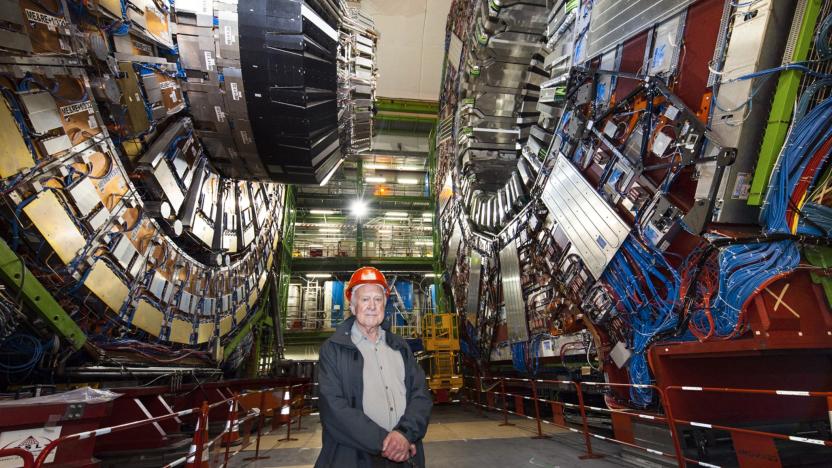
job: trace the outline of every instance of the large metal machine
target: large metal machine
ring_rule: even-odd
[[[828,199],[830,140],[830,2],[810,1],[496,1],[454,0],[447,24],[446,59],[436,140],[437,168],[433,192],[438,194],[446,298],[460,317],[467,377],[474,383],[479,376],[516,376],[606,383],[595,395],[607,409],[661,409],[656,389],[674,386],[827,391],[832,387],[832,314],[829,277],[830,223]],[[795,400],[791,411],[773,411],[771,399],[721,400],[683,391],[676,401],[680,417],[693,421],[742,421],[743,427],[793,425],[826,441],[829,431],[824,401]],[[701,455],[719,451],[720,439],[698,433],[686,434]],[[734,437],[737,454],[749,447]],[[748,453],[761,453],[754,440]]]
[[[377,34],[370,20],[342,1],[229,1],[105,0],[4,0],[0,6],[0,134],[3,145],[0,156],[0,274],[3,286],[0,290],[0,377],[4,389],[14,384],[106,380],[144,381],[174,373],[196,379],[240,372],[253,348],[278,349],[281,324],[278,289],[286,288],[294,210],[291,190],[284,182],[324,184],[346,158],[369,149],[372,132],[371,109],[375,91],[375,51]]]

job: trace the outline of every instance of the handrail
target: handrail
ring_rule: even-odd
[[[235,393],[230,397],[208,404],[206,400],[200,407],[191,408],[159,416],[151,417],[118,425],[61,436],[47,444],[33,461],[31,453],[21,449],[0,450],[0,455],[17,455],[24,459],[24,468],[37,467],[43,466],[49,454],[61,444],[70,441],[83,440],[136,428],[145,425],[152,424],[167,420],[197,414],[198,421],[194,436],[194,440],[188,453],[164,466],[171,467],[197,459],[197,467],[206,454],[219,440],[226,440],[230,442],[229,436],[238,431],[240,426],[257,417],[265,418],[265,413],[270,410],[274,410],[284,404],[283,397],[274,408],[265,408],[265,395],[276,390],[293,392],[296,388],[301,388],[304,393],[312,385],[305,383],[277,387],[272,387],[251,392],[260,394],[261,406],[248,411],[244,416],[239,417],[239,406],[240,394]],[[202,433],[207,434],[208,415],[211,410],[228,404],[229,410],[224,430],[211,440],[203,440]],[[230,449],[230,443],[227,443],[224,458],[226,467],[228,459],[241,452],[244,447],[240,446],[231,454]],[[263,424],[258,426],[258,455],[259,453],[259,441]],[[291,414],[290,414],[287,426],[292,426]]]
[[[32,453],[24,449],[16,447],[8,448],[0,449],[0,458],[11,456],[16,456],[22,459],[23,463],[23,468],[32,468],[34,465],[34,459]]]
[[[777,396],[798,397],[815,397],[832,398],[832,392],[804,391],[757,389],[744,389],[688,386],[669,386],[665,389],[668,394],[670,391],[690,391],[719,393],[742,394],[751,394]],[[795,442],[813,445],[819,445],[828,447],[832,447],[832,440],[825,440],[780,434],[764,431],[758,431],[742,428],[711,423],[691,421],[675,418],[675,423],[696,427],[719,430],[768,437]],[[830,414],[832,414],[832,408],[830,408]],[[669,402],[669,394],[667,396]]]
[[[478,377],[468,376],[478,388],[468,387],[469,393],[468,402],[479,408],[492,410],[503,415],[501,425],[512,425],[508,421],[508,414],[524,417],[537,422],[536,438],[546,437],[541,430],[541,423],[562,427],[574,433],[583,433],[587,453],[580,458],[597,457],[592,451],[590,437],[642,450],[652,454],[675,460],[680,468],[693,464],[710,468],[718,467],[713,464],[687,457],[682,448],[678,425],[716,430],[832,448],[832,440],[824,440],[792,435],[788,435],[699,421],[692,421],[674,417],[670,392],[705,392],[740,395],[761,395],[785,397],[809,397],[826,398],[832,414],[832,392],[818,391],[779,390],[682,386],[668,386],[663,388],[650,384],[636,384],[601,382],[580,382],[568,380],[538,379],[502,377]],[[651,423],[663,423],[669,427],[674,451],[670,453],[615,438],[590,432],[586,415],[588,411],[622,415],[632,419],[641,419]],[[618,388],[650,388],[659,394],[662,413],[653,413],[631,409],[625,410],[592,406],[584,403],[583,394],[584,390],[593,387]],[[578,404],[548,399],[539,395],[538,384],[554,384],[575,386]],[[565,407],[580,412],[582,429],[567,426],[562,412]],[[551,403],[554,422],[543,419],[540,414],[540,403]],[[528,415],[522,405],[522,401],[533,401],[535,416]],[[532,394],[516,390],[506,391],[506,383],[520,384]],[[508,398],[514,398],[515,412],[508,409]],[[502,396],[502,407],[497,407],[497,401],[488,395]],[[487,388],[484,383],[490,381],[495,383]],[[487,397],[484,405],[482,401],[483,393]],[[476,398],[471,397],[471,392],[477,392]],[[560,412],[556,414],[556,406]]]

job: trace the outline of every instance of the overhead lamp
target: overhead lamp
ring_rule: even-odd
[[[350,206],[351,214],[356,217],[359,218],[366,216],[368,212],[368,208],[367,203],[360,199],[353,201]]]
[[[307,278],[330,278],[332,274],[324,273],[311,273],[306,275]]]
[[[309,211],[310,214],[321,215],[331,215],[335,214],[335,211],[331,210],[323,210],[313,209]]]
[[[391,211],[385,213],[385,216],[389,217],[393,217],[404,218],[409,216],[406,212],[401,212]]]
[[[427,273],[423,275],[425,276],[423,277],[428,278],[434,278],[438,276],[436,273]]]
[[[408,185],[412,185],[419,184],[419,180],[414,178],[398,178],[397,181],[400,184]]]
[[[422,215],[423,218],[431,218],[433,217],[433,213],[429,212],[424,212]]]
[[[373,176],[371,177],[367,177],[366,176],[365,181],[369,183],[384,183],[386,182],[386,178],[382,177]]]
[[[415,241],[414,244],[418,246],[432,246],[434,242],[430,241]]]
[[[321,233],[337,233],[342,232],[338,229],[334,228],[322,228],[318,230]]]

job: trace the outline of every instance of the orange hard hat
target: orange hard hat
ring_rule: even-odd
[[[345,291],[347,300],[351,300],[352,292],[355,287],[366,284],[376,284],[382,286],[386,293],[389,297],[388,285],[385,277],[379,270],[373,267],[361,267],[354,272],[351,277]]]

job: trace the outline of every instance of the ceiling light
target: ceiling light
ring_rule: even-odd
[[[314,273],[310,274],[306,274],[306,277],[309,278],[330,278],[331,276],[331,274],[323,273]]]
[[[438,276],[437,274],[433,273],[427,273],[423,275],[425,276],[423,277],[428,278],[434,278]]]
[[[385,216],[390,217],[397,217],[401,218],[408,217],[408,214],[405,212],[401,212],[391,211],[385,213]]]
[[[339,229],[331,228],[323,228],[319,229],[319,232],[324,233],[339,233],[340,231]]]
[[[358,200],[354,200],[351,204],[350,209],[353,216],[360,218],[366,216],[368,209],[367,203],[360,199]]]
[[[335,214],[335,211],[331,210],[323,210],[313,209],[309,211],[310,214],[323,215],[331,215]]]
[[[418,246],[429,246],[433,245],[433,242],[431,241],[415,241],[414,244]]]
[[[423,218],[431,218],[433,217],[433,213],[429,212],[424,212],[422,215]]]
[[[400,184],[410,185],[414,185],[419,183],[419,180],[414,178],[398,178],[397,181]]]
[[[369,183],[384,183],[386,182],[386,178],[373,176],[374,177],[367,177],[366,176],[365,181]]]

